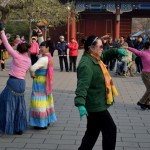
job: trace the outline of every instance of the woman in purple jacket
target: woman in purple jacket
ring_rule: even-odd
[[[143,66],[142,72],[141,76],[142,76],[143,83],[145,84],[146,90],[145,94],[143,96],[137,103],[137,105],[139,105],[143,110],[148,109],[150,109],[150,42],[146,42],[144,46],[144,51],[140,51],[136,49],[129,47],[128,50],[134,53],[141,58]]]

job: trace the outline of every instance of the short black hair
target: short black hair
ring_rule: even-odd
[[[50,46],[49,45],[48,41],[45,41],[41,43],[40,46],[45,46],[46,48]]]
[[[142,38],[143,40],[143,36],[141,35],[140,35],[136,38]]]
[[[145,42],[144,47],[144,49],[149,49],[150,47],[150,42]]]
[[[90,46],[94,45],[92,46],[95,46],[97,43],[97,39],[99,39],[98,36],[94,35],[90,35],[85,41],[84,43],[84,47],[85,51],[88,51]]]

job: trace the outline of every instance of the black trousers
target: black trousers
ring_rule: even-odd
[[[63,71],[63,60],[65,64],[65,70],[68,71],[68,63],[67,56],[59,56],[59,58],[60,70]]]
[[[38,58],[36,54],[30,54],[31,61],[32,65],[36,63],[38,59]]]
[[[110,66],[109,67],[110,71],[113,71],[115,67],[116,61],[116,59],[111,59],[110,62]]]
[[[76,66],[77,56],[69,56],[70,67],[70,71],[72,71],[72,65],[73,67],[73,71],[76,72]]]
[[[143,67],[142,63],[141,58],[137,56],[135,60],[135,61],[137,68],[137,72],[141,73],[140,72],[142,71]]]
[[[81,145],[78,150],[92,150],[95,144],[100,133],[101,130],[102,134],[102,146],[103,150],[115,150],[116,141],[116,137],[117,129],[115,124],[110,114],[106,109],[105,111],[99,112],[89,112],[87,118],[87,129],[83,138],[82,141]]]
[[[1,63],[1,69],[5,69],[5,65],[5,61],[6,60],[2,59],[4,62],[4,63]]]

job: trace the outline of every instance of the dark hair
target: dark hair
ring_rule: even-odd
[[[28,52],[28,51],[31,46],[30,44],[26,43],[19,43],[17,47],[17,51],[22,54]]]
[[[86,39],[84,43],[84,47],[85,51],[88,51],[89,50],[89,46],[93,46],[91,45],[95,46],[97,43],[97,41],[95,40],[99,39],[98,36],[94,35],[89,36],[87,39]]]
[[[40,46],[45,46],[46,48],[50,46],[49,45],[48,41],[45,41],[41,43]]]
[[[125,38],[125,36],[121,36],[120,35],[120,39],[122,37],[124,40]]]
[[[150,42],[145,42],[144,47],[144,49],[149,49],[150,47]]]
[[[45,38],[52,38],[50,35]]]
[[[33,37],[32,40],[36,40],[37,39]]]
[[[143,37],[144,36],[140,35],[136,38],[140,39],[138,38],[142,38],[143,41]]]

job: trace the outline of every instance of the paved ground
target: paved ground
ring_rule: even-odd
[[[80,144],[86,128],[86,118],[80,121],[78,112],[76,107],[74,107],[74,91],[76,87],[76,73],[70,72],[69,73],[63,72],[59,72],[58,58],[56,53],[54,56],[55,70],[55,77],[53,89],[53,93],[55,102],[55,107],[58,119],[56,123],[50,126],[47,130],[39,131],[34,130],[29,127],[27,131],[22,135],[15,135],[9,136],[0,134],[0,150],[63,150],[76,150]],[[141,80],[140,75],[139,75],[135,77],[130,77],[124,78],[112,77],[119,91],[119,96],[115,100],[115,104],[109,109],[116,123],[118,131],[117,136],[117,141],[116,150],[150,150],[150,110],[143,111],[135,104],[143,94],[145,90],[145,88]],[[8,68],[10,60],[6,61],[7,66],[7,70],[4,72],[0,71],[0,92],[4,87],[8,78]],[[28,74],[26,79],[27,83],[26,97],[27,111],[29,111],[29,107],[31,88],[32,80]],[[101,150],[101,134],[100,136],[93,150]],[[79,60],[82,53],[80,50]]]

